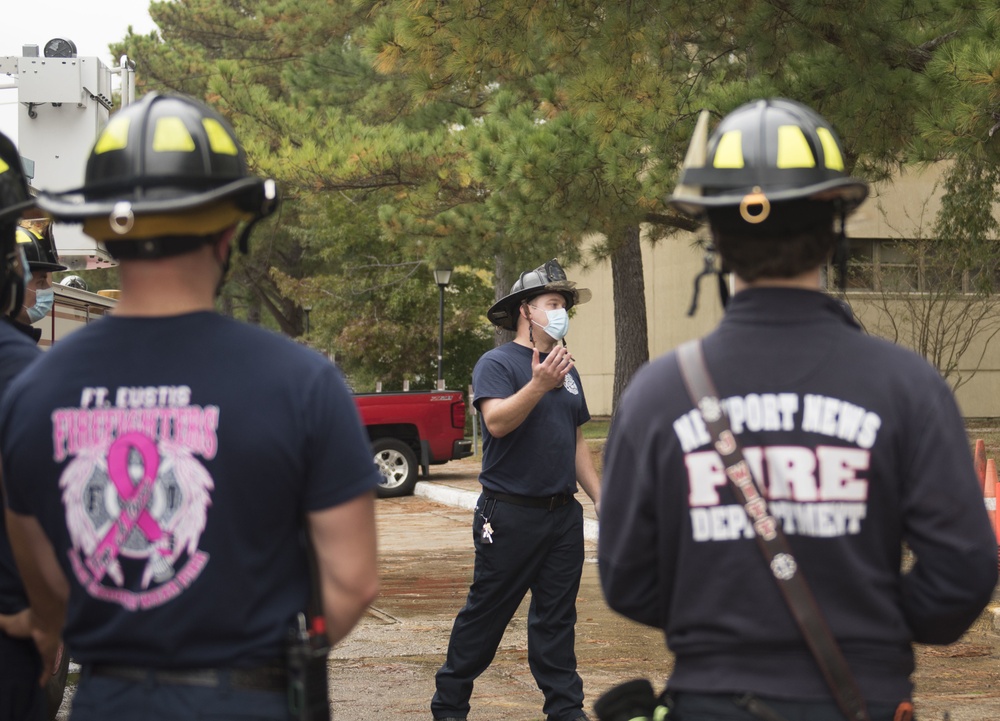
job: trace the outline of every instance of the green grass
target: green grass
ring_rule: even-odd
[[[996,458],[1000,447],[1000,418],[977,418],[966,420],[966,429],[970,444],[970,448],[974,449],[975,441],[979,439],[983,439],[987,458]]]
[[[588,440],[597,439],[606,439],[610,422],[610,417],[606,416],[600,416],[598,417],[592,417],[591,420],[582,426],[583,437]]]
[[[1000,418],[977,418],[973,419],[966,419],[966,430],[970,446],[970,450],[974,455],[976,442],[980,438],[984,443],[986,459],[1000,460]]]

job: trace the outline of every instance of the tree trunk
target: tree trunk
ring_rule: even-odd
[[[261,319],[261,302],[259,296],[255,291],[248,294],[248,304],[246,321],[251,324],[256,325],[260,325]]]
[[[643,268],[639,226],[631,226],[626,229],[611,258],[613,290],[615,336],[615,364],[612,403],[612,414],[616,409],[623,390],[639,367],[649,360],[649,351]]]
[[[511,269],[509,260],[498,253],[495,257],[495,273],[494,277],[495,283],[495,302],[509,294],[511,288],[518,275],[517,269]],[[511,341],[515,338],[516,332],[495,327],[495,346],[499,346]]]

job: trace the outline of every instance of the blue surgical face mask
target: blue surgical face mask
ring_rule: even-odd
[[[547,320],[547,325],[543,326],[534,321],[531,321],[542,328],[545,333],[555,340],[560,340],[565,337],[568,331],[569,323],[568,314],[566,309],[561,308],[553,310],[546,310]]]
[[[35,304],[25,310],[31,323],[37,322],[46,316],[52,310],[54,302],[54,292],[52,288],[46,289],[39,289],[35,291]]]

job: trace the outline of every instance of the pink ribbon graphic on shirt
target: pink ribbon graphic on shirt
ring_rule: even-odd
[[[149,541],[156,542],[164,536],[164,532],[147,509],[152,496],[160,460],[156,446],[152,440],[137,432],[132,432],[119,437],[110,447],[107,457],[108,474],[118,493],[120,510],[118,517],[87,561],[87,565],[97,580],[101,579],[118,556],[122,546],[137,525]],[[129,455],[134,448],[142,458],[143,474],[138,483],[133,483],[129,470]]]

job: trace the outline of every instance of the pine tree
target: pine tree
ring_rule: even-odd
[[[1000,122],[996,109],[995,11],[979,0],[821,0],[708,0],[695,4],[656,0],[533,2],[526,0],[359,0],[336,2],[321,0],[179,0],[151,6],[162,35],[129,36],[119,49],[140,60],[140,76],[147,87],[174,88],[205,97],[231,118],[259,170],[280,179],[292,200],[262,259],[255,250],[240,278],[274,314],[288,313],[273,293],[291,292],[296,285],[269,286],[277,271],[293,280],[318,272],[301,248],[305,238],[337,233],[311,209],[319,198],[340,217],[361,217],[374,223],[369,243],[386,248],[378,264],[446,261],[493,275],[495,297],[505,295],[517,273],[556,255],[566,264],[610,261],[614,283],[616,354],[614,399],[648,355],[640,240],[696,227],[665,206],[698,112],[707,108],[718,118],[754,97],[782,96],[806,102],[830,120],[843,139],[850,171],[872,179],[886,178],[907,159],[935,159],[950,152],[992,159],[991,137]]]

